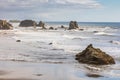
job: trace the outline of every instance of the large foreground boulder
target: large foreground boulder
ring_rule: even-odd
[[[75,21],[71,21],[69,24],[69,30],[74,29],[80,28],[78,26],[78,23]]]
[[[19,26],[22,27],[27,27],[36,26],[37,24],[35,21],[31,20],[24,20],[22,21],[21,21]]]
[[[13,29],[13,26],[5,20],[0,20],[0,29],[5,30]]]
[[[91,43],[89,46],[88,44],[88,47],[84,50],[76,55],[76,60],[78,60],[80,62],[90,64],[102,65],[111,64],[115,64],[115,62],[113,58],[109,55],[97,48],[94,48]]]

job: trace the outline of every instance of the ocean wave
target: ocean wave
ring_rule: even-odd
[[[93,34],[96,35],[103,35],[108,36],[106,35],[110,36],[115,35],[111,33],[101,32],[97,32]]]
[[[109,42],[115,44],[120,45],[120,41],[111,41]]]
[[[78,36],[68,35],[63,35],[64,38],[73,39],[86,39],[91,37]]]
[[[52,45],[54,49],[64,50],[65,52],[76,53],[80,51],[81,47],[82,46],[77,45],[73,45],[61,44],[55,41],[54,42],[53,40]]]

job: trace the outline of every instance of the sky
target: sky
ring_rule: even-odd
[[[0,0],[0,19],[15,20],[17,19],[18,20],[30,19],[38,21],[42,20],[43,21],[69,21],[73,20],[81,22],[120,22],[120,5],[120,0]]]

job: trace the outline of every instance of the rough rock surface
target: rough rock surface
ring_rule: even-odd
[[[69,24],[69,30],[74,29],[80,28],[78,26],[78,23],[75,21],[71,21]]]
[[[5,20],[0,20],[0,29],[2,30],[6,30],[13,29],[13,26]]]
[[[115,62],[113,58],[109,55],[97,48],[94,48],[91,43],[89,46],[88,44],[88,47],[84,50],[76,55],[76,60],[78,60],[80,62],[90,64],[103,65],[111,64],[115,64]]]
[[[22,21],[21,21],[19,26],[22,27],[27,27],[36,26],[37,24],[35,21],[31,20],[24,20]]]

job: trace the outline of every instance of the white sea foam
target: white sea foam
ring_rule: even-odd
[[[86,39],[91,37],[81,36],[69,35],[63,35],[64,38],[73,39]]]
[[[114,44],[120,45],[120,41],[109,41]]]
[[[81,47],[82,46],[76,45],[69,45],[61,44],[55,41],[53,41],[52,44],[53,48],[57,49],[61,49],[65,51],[66,52],[73,52],[71,53],[79,52],[79,51]]]
[[[97,35],[113,35],[115,34],[104,32],[98,32],[93,34]]]

